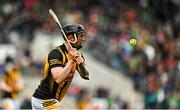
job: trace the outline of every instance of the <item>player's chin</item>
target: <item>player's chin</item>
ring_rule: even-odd
[[[76,47],[77,51],[78,50],[82,48],[83,46],[84,45],[79,45],[77,46]]]

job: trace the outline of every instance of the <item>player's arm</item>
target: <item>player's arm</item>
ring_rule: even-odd
[[[50,63],[51,67],[49,68],[51,68],[51,72],[53,77],[56,82],[57,83],[59,84],[64,81],[69,74],[73,66],[73,63],[75,63],[73,59],[69,60],[63,68],[62,60],[63,62],[63,57],[61,53],[57,50],[54,52],[50,53],[49,58]],[[70,51],[69,53],[72,57],[75,56],[75,50]],[[53,65],[52,62],[54,63]],[[52,61],[56,61],[54,62]]]
[[[68,61],[65,67],[55,67],[51,69],[51,72],[55,81],[57,82],[55,83],[61,84],[61,82],[63,82],[66,78],[70,72],[73,64],[73,61],[71,60],[69,61]]]
[[[11,87],[10,87],[5,83],[4,76],[1,76],[0,79],[0,90],[5,90],[3,91],[11,92],[12,91]]]

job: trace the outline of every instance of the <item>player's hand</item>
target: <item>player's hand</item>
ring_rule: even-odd
[[[69,54],[72,60],[76,62],[76,60],[78,56],[78,54],[75,48],[72,48],[69,52]]]
[[[84,58],[80,56],[79,55],[76,59],[77,64],[81,64],[84,63]]]

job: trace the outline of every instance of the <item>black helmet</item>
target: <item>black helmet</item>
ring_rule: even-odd
[[[84,27],[82,25],[78,24],[67,24],[69,25],[65,25],[63,28],[64,31],[67,37],[69,36],[72,37],[73,36],[74,37],[75,41],[71,41],[68,37],[68,39],[72,45],[73,47],[74,45],[73,44],[77,42],[78,33],[83,32],[84,32],[86,36],[86,31]],[[66,40],[64,37],[63,35],[64,40]],[[70,36],[71,34],[72,36]],[[77,48],[76,46],[75,48]]]
[[[64,31],[67,36],[71,34],[77,33],[76,34],[80,32],[85,32],[85,29],[82,25],[78,24],[67,24],[69,25],[65,25],[63,28]]]

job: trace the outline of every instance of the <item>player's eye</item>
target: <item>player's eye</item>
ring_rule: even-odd
[[[80,35],[80,37],[84,37],[84,35]]]
[[[85,37],[85,33],[81,32],[82,33],[78,33],[78,36],[81,37]]]

